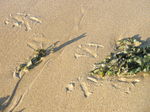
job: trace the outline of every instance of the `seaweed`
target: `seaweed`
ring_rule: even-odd
[[[50,46],[46,49],[41,48],[43,49],[38,49],[33,52],[35,52],[32,58],[28,61],[24,63],[19,65],[19,66],[16,70],[14,74],[16,76],[20,78],[21,78],[22,75],[28,71],[32,69],[42,62],[43,58],[47,56],[48,55],[53,52],[55,47],[59,41],[56,42]]]
[[[117,41],[116,44],[116,46],[114,52],[110,53],[111,54],[104,59],[104,60],[99,63],[96,64],[96,68],[88,73],[91,75],[97,75],[103,77],[107,75],[110,76],[128,75],[134,75],[140,72],[149,72],[150,70],[150,47],[148,44],[146,45],[143,44],[147,41],[141,40],[141,38],[135,38],[135,36],[134,36],[130,38],[125,38]]]

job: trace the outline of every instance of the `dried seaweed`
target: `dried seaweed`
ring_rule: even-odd
[[[135,36],[134,36],[130,38],[125,38],[117,41],[115,51],[113,52],[107,57],[102,61],[101,62],[96,64],[96,68],[90,72],[90,75],[98,75],[102,77],[107,76],[105,75],[111,76],[128,75],[132,75],[136,74],[140,72],[149,72],[150,70],[150,46],[148,45],[143,45],[146,41],[140,39],[142,38],[135,38]]]

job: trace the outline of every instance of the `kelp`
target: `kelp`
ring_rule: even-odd
[[[99,63],[96,63],[96,68],[90,72],[90,75],[98,75],[102,77],[107,76],[105,75],[111,76],[128,75],[132,75],[136,74],[140,72],[149,72],[150,70],[150,46],[148,45],[143,46],[146,41],[141,40],[141,38],[135,38],[135,35],[134,37],[121,39],[116,42],[116,46],[114,52],[110,53],[110,55],[104,59],[104,60]]]

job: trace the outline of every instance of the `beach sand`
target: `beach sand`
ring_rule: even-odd
[[[102,81],[102,84],[98,85],[86,80],[86,76],[93,68],[93,64],[102,60],[113,50],[116,40],[127,37],[131,37],[138,34],[142,39],[146,39],[150,37],[150,0],[83,0],[79,1],[75,0],[0,0],[0,76],[0,105],[1,103],[0,111],[4,110],[3,112],[77,112],[150,112],[150,78],[146,77],[135,85],[126,83],[122,84],[109,81]],[[20,83],[18,78],[12,77],[16,67],[25,62],[34,53],[33,49],[29,48],[27,44],[33,45],[35,49],[39,49],[42,43],[44,48],[45,48],[57,41],[61,42],[57,45],[61,48],[56,52],[47,56],[41,64],[25,74]],[[89,93],[90,93],[88,97],[84,97],[84,88],[80,87],[86,83]],[[89,43],[94,43],[103,46],[98,48],[86,45]],[[69,83],[74,85],[68,85],[72,90],[68,92],[66,88]],[[9,100],[9,103],[7,106],[1,104],[5,99],[7,104]],[[84,83],[84,84],[77,80],[80,76]],[[78,40],[68,41],[76,38],[80,38]],[[113,84],[120,86],[114,88]]]

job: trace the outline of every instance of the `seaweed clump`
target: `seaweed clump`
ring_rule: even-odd
[[[141,38],[138,38],[133,37],[129,38],[125,38],[117,41],[116,43],[116,47],[114,52],[110,53],[111,54],[107,57],[101,62],[96,64],[96,68],[90,72],[90,75],[97,75],[103,77],[107,75],[110,76],[128,75],[132,75],[136,74],[140,72],[149,72],[150,70],[150,46],[148,45],[144,46],[146,42],[146,41],[141,40]]]
[[[42,49],[36,49],[32,58],[28,61],[22,64],[21,64],[17,67],[15,73],[14,71],[14,76],[21,78],[22,75],[28,71],[29,71],[35,67],[42,62],[44,57],[48,56],[50,53],[54,52],[54,50],[56,46],[59,41],[56,42],[47,48],[46,49],[40,48]]]

